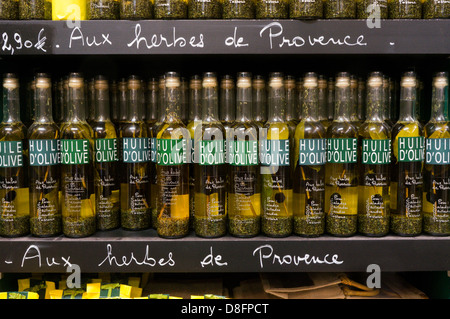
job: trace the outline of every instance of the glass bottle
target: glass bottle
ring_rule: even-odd
[[[380,19],[388,19],[388,0],[358,0],[356,3],[357,19],[367,19],[370,17],[374,18],[377,17]]]
[[[422,19],[422,0],[389,0],[388,4],[389,19]]]
[[[53,121],[52,110],[52,88],[50,77],[46,74],[42,73],[38,73],[35,78],[35,108],[34,121],[28,129],[27,135],[29,156],[30,216],[30,233],[35,236],[44,237],[59,235],[62,230],[62,225],[61,208],[59,204],[60,178],[60,133],[58,125]]]
[[[221,0],[212,0],[208,1],[202,0],[188,0],[188,19],[221,19]]]
[[[313,1],[305,0],[289,0],[289,19],[300,19],[304,20],[311,19],[318,19],[323,18],[323,1],[319,0],[311,0]]]
[[[342,72],[337,75],[335,82],[335,112],[333,121],[327,131],[327,159],[325,175],[326,180],[325,185],[325,194],[326,230],[329,234],[337,236],[350,236],[356,233],[357,229],[358,193],[358,174],[357,151],[357,141],[358,133],[357,128],[350,122],[351,107],[350,76],[347,72]]]
[[[225,129],[219,119],[218,98],[219,85],[215,73],[208,72],[203,75],[202,86],[202,115],[201,126],[197,127],[194,138],[195,150],[194,162],[195,182],[195,204],[194,225],[195,235],[203,237],[219,237],[225,235],[227,223],[226,206],[226,183],[227,167],[225,164],[225,142],[226,134]]]
[[[0,126],[0,195],[2,199],[1,204],[0,231],[0,235],[6,237],[16,237],[28,234],[30,230],[30,219],[29,196],[27,165],[27,158],[25,155],[28,151],[25,143],[27,131],[20,118],[20,104],[19,81],[15,74],[7,73],[3,79],[3,116]]]
[[[433,76],[431,115],[430,119],[424,128],[425,134],[426,154],[425,152],[423,203],[423,231],[432,235],[450,235],[450,192],[449,188],[450,180],[450,126],[448,116],[448,72],[439,72]]]
[[[255,2],[252,0],[224,0],[222,3],[222,19],[253,19],[255,16]]]
[[[151,226],[150,209],[150,199],[148,198],[149,178],[149,171],[148,167],[150,160],[151,152],[147,126],[144,120],[144,106],[142,102],[143,87],[141,79],[138,76],[132,75],[127,79],[127,115],[126,120],[119,126],[120,152],[119,158],[121,162],[120,195],[121,219],[121,227],[128,230],[139,230],[146,229]]]
[[[154,5],[154,19],[186,19],[188,16],[188,2],[185,0],[155,0]]]
[[[385,122],[391,127],[396,123],[392,120],[390,115],[391,113],[390,106],[391,108],[390,99],[390,98],[389,77],[385,75],[383,77],[383,106],[382,117]]]
[[[426,0],[424,1],[423,2],[423,18],[426,19],[446,19],[450,18],[450,4],[448,1],[444,0]]]
[[[301,107],[303,103],[303,97],[302,99],[303,91],[303,78],[301,77],[299,77],[296,81],[297,100],[298,108],[298,121],[300,122],[302,118],[302,114]]]
[[[260,231],[260,211],[261,199],[260,172],[258,146],[258,133],[259,128],[252,118],[252,85],[251,74],[248,72],[240,72],[237,77],[236,84],[236,120],[230,130],[230,134],[227,138],[229,174],[228,205],[228,230],[231,235],[238,237],[252,237],[258,235]]]
[[[367,118],[360,127],[358,136],[360,173],[359,181],[358,208],[358,229],[359,233],[369,236],[384,236],[389,232],[390,198],[389,186],[390,182],[391,146],[391,129],[384,121],[382,116],[383,112],[383,75],[379,72],[372,72],[367,81]]]
[[[120,19],[125,20],[151,19],[153,16],[153,0],[111,0],[115,2],[120,2]]]
[[[164,96],[165,117],[157,136],[157,191],[158,201],[157,209],[158,213],[157,228],[158,235],[164,238],[176,238],[186,236],[189,231],[189,164],[190,133],[180,118],[180,95],[181,86],[179,73],[173,72],[167,72],[165,75],[165,98]]]
[[[187,128],[190,134],[191,142],[190,146],[191,146],[189,154],[190,154],[191,160],[189,166],[189,199],[190,223],[192,229],[193,227],[194,216],[195,210],[195,187],[196,183],[194,165],[195,167],[194,154],[194,139],[195,133],[197,126],[201,125],[202,121],[202,80],[199,75],[192,76],[190,81],[189,102],[189,118],[190,120],[187,126]]]
[[[318,76],[314,73],[307,73],[304,77],[302,111],[302,121],[296,126],[294,154],[295,168],[293,182],[294,197],[293,201],[294,225],[294,234],[307,237],[316,237],[322,235],[325,230],[325,175],[326,153],[326,131],[322,123],[319,119],[319,85]]]
[[[256,19],[285,19],[289,18],[289,0],[256,0],[255,9],[255,15]]]
[[[325,0],[324,5],[324,19],[352,19],[356,18],[356,0]]]
[[[354,125],[358,130],[362,122],[359,118],[358,115],[358,80],[356,76],[352,75],[351,74],[350,83],[350,90],[351,108],[350,119],[353,125]]]
[[[95,174],[94,178],[95,200],[96,224],[98,230],[111,230],[120,227],[120,186],[118,178],[119,168],[118,139],[116,129],[110,118],[110,106],[109,83],[107,79],[103,76],[99,75],[94,79],[94,116],[91,124],[94,134],[94,150]]]
[[[332,121],[328,119],[327,107],[328,91],[328,83],[324,76],[320,75],[318,75],[318,80],[317,78],[318,86],[317,84],[318,104],[318,118],[324,127],[326,132]]]
[[[61,197],[63,228],[63,234],[68,237],[83,237],[91,235],[96,231],[95,204],[94,181],[94,168],[93,159],[94,151],[93,130],[86,121],[85,99],[86,100],[84,79],[80,73],[70,73],[68,80],[68,99],[67,108],[65,111],[65,120],[62,125],[61,132]]]
[[[292,139],[285,115],[286,91],[283,74],[278,72],[270,73],[268,85],[268,118],[264,126],[260,130],[259,143],[261,170],[261,230],[263,234],[272,237],[284,237],[292,234],[293,224],[292,201],[293,197],[291,163],[290,152],[292,148],[290,144]]]
[[[87,12],[86,12],[88,20],[116,20],[120,18],[120,5],[119,0],[87,0]]]
[[[180,118],[182,122],[186,125],[188,124],[189,120],[189,107],[190,81],[188,80],[184,77],[180,77],[180,112],[181,110]]]
[[[422,232],[423,184],[424,144],[424,135],[423,128],[416,116],[416,93],[417,87],[416,74],[413,72],[407,72],[403,74],[401,81],[400,104],[400,111],[399,118],[392,128],[392,154],[391,203],[391,213],[390,228],[393,233],[403,236],[413,236],[418,235]]]
[[[267,119],[267,93],[264,76],[259,75],[255,75],[252,83],[253,89],[253,119],[259,127],[263,127]]]
[[[19,20],[51,20],[52,15],[51,12],[52,6],[52,2],[48,0],[19,0]]]
[[[2,0],[4,1],[0,1],[0,20],[18,20],[19,18],[19,1],[15,0]]]
[[[109,86],[110,96],[110,117],[112,122],[115,126],[117,130],[119,117],[119,98],[118,81],[114,79],[113,78],[110,82]]]

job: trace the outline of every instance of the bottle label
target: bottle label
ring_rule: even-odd
[[[426,150],[425,159],[427,164],[434,165],[441,165],[450,164],[450,138],[427,138],[426,141]]]
[[[2,141],[0,144],[0,167],[6,168],[11,167],[19,167],[23,166],[23,146],[22,141]]]
[[[236,166],[243,166],[258,165],[258,141],[254,140],[238,141],[232,140],[228,142],[229,146],[229,164]]]
[[[61,139],[61,163],[64,164],[89,164],[90,161],[89,156],[89,140],[85,139]]]
[[[289,154],[290,148],[288,139],[280,140],[270,140],[264,139],[266,140],[261,140],[259,145],[260,149],[260,161],[262,165],[267,166],[290,166],[290,158]]]
[[[158,165],[179,165],[184,164],[189,162],[187,157],[189,153],[187,150],[187,144],[188,144],[186,139],[157,139],[157,161],[156,161]]]
[[[200,145],[199,154],[199,165],[215,165],[224,164],[225,162],[224,140],[203,140],[198,144]]]
[[[376,140],[368,139],[364,139],[362,142],[362,164],[378,165],[391,164],[391,139]]]
[[[327,161],[331,163],[357,163],[357,138],[328,138],[327,141]]]
[[[111,162],[118,161],[118,155],[117,140],[116,138],[113,138],[109,139],[99,139],[95,140],[95,159],[97,163]]]
[[[324,165],[326,162],[326,139],[298,139],[299,149],[299,156],[298,165]]]
[[[31,139],[29,141],[29,162],[30,166],[46,166],[57,165],[61,163],[61,158],[60,141],[55,139],[41,139],[37,140]]]
[[[150,161],[150,145],[149,140],[146,136],[142,138],[122,138],[122,159],[124,163],[144,163]]]
[[[398,162],[417,162],[424,161],[424,137],[423,136],[419,137],[398,137]]]

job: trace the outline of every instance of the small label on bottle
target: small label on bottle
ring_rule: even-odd
[[[362,142],[362,163],[365,164],[378,165],[391,164],[391,139],[376,140],[368,139],[363,139]]]
[[[19,167],[23,166],[23,152],[22,154],[23,146],[22,141],[2,141],[0,144],[0,167],[6,168],[11,167]]]
[[[324,165],[326,162],[326,139],[298,139],[299,151],[299,156],[298,165]]]
[[[424,160],[424,137],[398,137],[398,162],[419,162]]]
[[[267,166],[290,166],[290,158],[289,154],[290,148],[289,141],[287,138],[282,140],[261,140],[259,145],[260,149],[260,161],[262,165]]]
[[[156,161],[158,165],[179,165],[183,164],[188,163],[187,157],[189,152],[187,150],[187,139],[157,139],[157,161]]]
[[[89,164],[90,161],[89,156],[89,140],[85,139],[61,139],[61,163],[69,165],[76,164],[74,165],[81,164]]]
[[[124,163],[144,163],[150,161],[150,143],[147,137],[141,138],[122,138],[122,159]]]
[[[224,140],[202,140],[199,144],[200,147],[199,152],[199,165],[215,165],[224,164],[225,162]]]
[[[116,137],[111,139],[99,139],[95,140],[95,161],[99,163],[107,162],[111,162],[118,161],[118,154],[117,141]]]
[[[357,163],[357,138],[328,138],[327,141],[327,161],[331,163]]]
[[[258,141],[255,140],[237,141],[232,140],[228,142],[229,146],[229,161],[228,161],[230,165],[241,166],[258,165]]]
[[[427,164],[434,165],[441,165],[450,164],[450,138],[427,138],[426,141],[426,152],[425,159]]]

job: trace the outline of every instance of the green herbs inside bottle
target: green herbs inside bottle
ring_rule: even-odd
[[[187,235],[189,231],[190,218],[189,209],[189,159],[190,135],[184,124],[180,119],[181,85],[180,76],[175,72],[169,72],[165,74],[165,93],[164,97],[165,117],[157,135],[157,194],[158,198],[157,205],[157,231],[158,235],[164,238],[179,238]]]
[[[197,126],[194,135],[194,162],[195,184],[194,189],[195,197],[194,230],[197,236],[213,238],[225,235],[227,226],[226,203],[226,183],[227,167],[225,163],[225,140],[226,136],[225,129],[219,119],[218,104],[219,106],[218,95],[219,88],[216,74],[209,72],[204,74],[202,82],[202,118],[201,125]]]
[[[147,125],[144,120],[143,89],[141,79],[137,76],[131,75],[127,81],[127,114],[126,119],[119,127],[121,171],[120,190],[121,226],[128,230],[140,230],[148,228],[151,226],[149,191],[148,192],[149,182],[150,143]]]
[[[65,120],[61,129],[61,198],[63,225],[63,233],[68,237],[83,237],[91,235],[96,231],[95,204],[94,181],[94,166],[93,162],[94,146],[93,133],[92,129],[86,121],[85,100],[86,100],[84,79],[79,73],[70,73],[68,81],[68,99],[67,108],[65,112]]]
[[[417,82],[415,72],[408,72],[403,75],[401,82],[400,103],[400,111],[399,118],[392,128],[392,166],[391,193],[391,215],[390,228],[393,233],[403,236],[414,236],[418,235],[422,232],[423,184],[424,144],[424,135],[423,128],[416,116],[417,90]]]
[[[423,202],[423,229],[426,233],[439,236],[450,235],[450,164],[450,126],[446,109],[448,106],[448,72],[439,72],[433,77],[431,115],[429,122],[424,126],[426,151],[425,154],[424,177]]]
[[[252,237],[258,235],[260,231],[260,222],[261,214],[260,212],[261,200],[260,172],[258,146],[258,133],[259,127],[252,118],[252,85],[251,74],[247,72],[242,72],[238,74],[236,85],[236,120],[230,129],[227,142],[228,153],[229,177],[228,201],[227,205],[228,209],[228,230],[231,235],[239,237]]]
[[[108,80],[103,76],[96,76],[94,83],[94,117],[91,125],[94,133],[94,163],[95,161],[94,177],[96,224],[98,230],[110,230],[120,227],[120,211],[118,171],[119,160],[118,149],[118,141],[116,129],[110,118],[110,109],[109,86]]]
[[[35,112],[34,116],[35,120],[28,130],[29,171],[30,191],[30,233],[35,236],[44,237],[59,235],[62,230],[62,224],[61,209],[59,201],[60,183],[60,133],[58,125],[53,121],[52,112],[52,100],[51,81],[48,75],[41,73],[36,75],[35,80],[35,92],[34,96]]]
[[[359,129],[358,146],[359,144],[359,157],[360,169],[358,203],[358,231],[363,234],[369,236],[381,236],[386,235],[389,231],[390,205],[390,195],[389,191],[390,179],[391,149],[391,129],[384,121],[382,116],[383,110],[383,75],[379,72],[371,73],[367,82],[367,118]]]
[[[256,6],[255,15],[256,19],[284,19],[289,18],[289,0],[256,0]]]
[[[329,234],[337,236],[350,236],[355,234],[357,230],[358,190],[357,138],[358,134],[357,128],[351,123],[350,119],[351,109],[350,75],[345,72],[340,72],[336,78],[335,91],[335,115],[332,123],[327,131],[327,154],[325,192],[326,229]]]
[[[283,74],[277,72],[271,74],[268,85],[268,119],[264,125],[260,130],[259,141],[259,146],[261,169],[261,231],[266,235],[272,237],[284,237],[292,234],[293,224],[293,220],[292,205],[293,193],[291,165],[290,161],[291,141],[290,131],[285,116],[286,93]]]
[[[304,77],[303,85],[302,114],[302,120],[297,126],[295,132],[295,143],[293,159],[295,163],[295,168],[293,180],[293,189],[294,193],[293,202],[294,226],[293,232],[298,235],[308,237],[316,237],[322,235],[325,230],[325,174],[326,152],[326,131],[320,120],[318,115],[319,111],[319,89],[318,76],[314,73],[307,73]]]
[[[222,19],[253,19],[255,16],[255,0],[224,0],[222,3]]]
[[[20,121],[20,110],[19,81],[15,74],[8,73],[4,75],[3,84],[3,118],[0,124],[0,180],[1,184],[0,191],[1,202],[0,231],[0,236],[11,237],[16,237],[28,234],[30,230],[30,221],[29,194],[26,157],[27,149],[25,142],[27,133],[25,125]]]
[[[188,0],[155,0],[154,7],[154,19],[186,19],[188,16]]]

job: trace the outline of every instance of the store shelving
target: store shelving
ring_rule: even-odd
[[[231,70],[251,62],[256,64],[283,60],[283,67],[301,68],[308,59],[316,61],[311,66],[320,65],[320,59],[346,62],[346,66],[360,67],[358,63],[369,65],[368,59],[389,69],[418,64],[422,69],[449,68],[450,46],[450,20],[382,20],[380,28],[370,28],[364,20],[334,20],[300,21],[288,20],[194,21],[190,20],[170,21],[141,21],[69,21],[22,21],[0,22],[0,54],[2,66],[22,68],[38,63],[42,68],[51,67],[60,73],[59,66],[71,67],[68,61],[112,57],[125,61],[148,61],[149,67],[168,68],[181,66],[206,68],[200,64],[190,65],[184,61],[212,61],[218,68]],[[193,234],[181,239],[161,239],[153,229],[132,232],[120,229],[110,232],[99,232],[91,237],[72,239],[61,236],[50,238],[21,237],[0,239],[0,272],[64,272],[69,264],[76,264],[85,272],[282,272],[305,271],[366,271],[368,265],[375,264],[383,271],[441,271],[450,269],[450,238],[424,235],[413,237],[388,236],[379,238],[356,236],[345,238],[326,236],[311,238],[292,236],[284,238],[270,238],[262,235],[252,238],[235,238],[228,235],[217,239],[198,238]],[[288,64],[296,60],[295,66]]]

